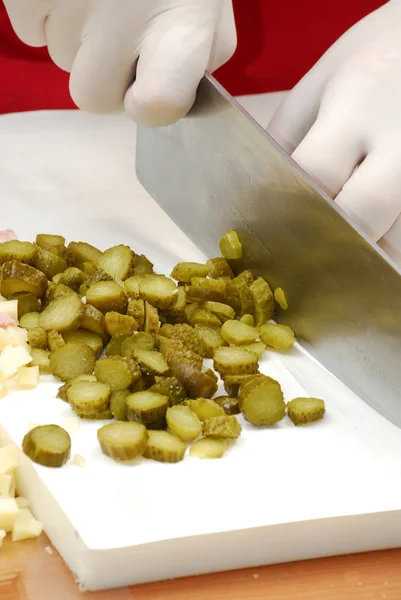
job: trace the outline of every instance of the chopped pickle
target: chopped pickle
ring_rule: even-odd
[[[251,271],[249,270],[244,270],[239,273],[236,279],[241,279],[245,280],[248,285],[251,285],[254,280],[254,277]]]
[[[78,329],[83,322],[85,314],[85,307],[77,295],[69,295],[67,296],[61,296],[52,301],[43,311],[40,315],[38,325],[47,331],[54,330],[62,333]]]
[[[119,356],[108,356],[97,361],[94,372],[97,380],[106,383],[110,386],[112,393],[129,388],[130,387],[141,378],[141,372],[139,366],[132,358]]]
[[[204,420],[203,431],[204,436],[209,436],[215,438],[237,439],[241,435],[242,428],[235,416],[223,415]]]
[[[51,352],[55,350],[59,347],[64,345],[65,343],[63,336],[55,330],[51,330],[47,332],[47,337],[48,347]]]
[[[242,345],[251,344],[257,340],[259,336],[259,331],[255,328],[240,322],[236,320],[227,320],[222,326],[220,332],[223,339],[230,344],[237,345]]]
[[[131,273],[133,261],[133,257],[131,249],[127,246],[123,245],[118,245],[104,251],[97,261],[97,265],[104,271],[110,275],[113,279],[122,281],[128,277]]]
[[[26,292],[33,293],[37,298],[42,298],[46,291],[48,284],[47,278],[42,272],[27,264],[13,260],[4,263],[2,267],[1,294],[6,298],[9,298],[19,293]]]
[[[85,273],[76,267],[70,267],[64,271],[61,276],[58,283],[64,285],[71,288],[76,292],[78,292],[82,284],[83,284],[87,281],[88,277]]]
[[[137,361],[142,369],[146,372],[156,375],[165,375],[169,372],[169,367],[162,353],[154,351],[144,350],[138,349],[134,351],[134,356]]]
[[[52,374],[63,381],[67,381],[84,374],[92,374],[95,364],[95,355],[92,349],[86,344],[80,341],[73,341],[57,348],[50,356],[50,370]]]
[[[173,306],[166,312],[168,318],[178,322],[182,322],[185,317],[185,309],[187,305],[187,299],[185,289],[181,286],[177,288],[177,292]]]
[[[131,386],[131,392],[136,392],[148,390],[156,383],[156,379],[154,375],[152,374],[146,373],[142,373],[141,378],[135,383]]]
[[[65,241],[66,241],[64,237],[60,235],[48,234],[38,234],[36,237],[36,244],[41,245],[42,243],[48,245],[52,246],[56,246],[65,245]]]
[[[177,463],[183,459],[186,449],[185,444],[177,437],[166,431],[156,431],[148,431],[149,438],[146,450],[143,455],[146,458],[166,463]]]
[[[238,277],[227,283],[225,294],[225,302],[233,308],[237,316],[242,317],[247,314],[253,317],[254,307],[254,301],[252,293],[247,281],[244,278]]]
[[[180,340],[175,338],[169,341],[167,347],[161,346],[162,352],[169,366],[171,361],[176,361],[182,359],[188,360],[195,364],[201,370],[203,363],[202,357],[191,350]]]
[[[150,391],[162,394],[168,397],[169,406],[173,406],[177,404],[182,404],[186,400],[187,396],[184,387],[176,377],[165,377],[160,379],[154,384],[153,384],[149,390]]]
[[[121,286],[113,281],[99,281],[99,282],[92,284],[87,291],[86,296],[86,301],[104,314],[111,311],[122,313],[126,312],[128,304],[128,300]]]
[[[155,349],[155,340],[152,334],[144,332],[140,332],[133,335],[129,336],[122,342],[121,347],[121,352],[122,356],[134,356],[135,350],[142,350],[151,351]]]
[[[240,387],[242,384],[263,376],[262,374],[256,373],[258,374],[242,375],[230,375],[224,377],[224,386],[227,393],[230,397],[237,397]]]
[[[69,434],[62,428],[56,425],[43,425],[32,429],[23,437],[22,448],[24,453],[35,463],[48,467],[61,467],[67,462],[70,456],[71,446],[71,440]]]
[[[150,304],[149,302],[145,301],[145,311],[144,332],[158,334],[160,327],[160,323],[158,311],[155,307]]]
[[[206,264],[210,267],[209,276],[214,279],[223,278],[233,278],[234,276],[233,272],[229,264],[225,258],[221,257],[216,257],[218,258],[213,258],[208,260]]]
[[[89,262],[96,263],[103,253],[95,247],[85,242],[70,242],[68,246],[71,256],[73,265],[81,269],[82,269],[84,264]]]
[[[20,319],[20,327],[24,328],[28,330],[32,328],[35,328],[39,326],[39,316],[40,316],[39,312],[31,312],[23,315]]]
[[[202,422],[209,418],[217,416],[224,416],[225,412],[214,400],[202,398],[195,399],[189,400],[186,403],[190,410],[193,411]]]
[[[214,398],[214,400],[217,405],[222,408],[225,414],[230,415],[236,415],[240,413],[240,410],[238,398],[235,398],[227,396],[222,396]]]
[[[114,393],[111,398],[110,403],[110,409],[113,416],[119,421],[127,421],[127,414],[126,401],[131,392],[130,390],[121,390]]]
[[[235,319],[235,313],[234,309],[226,304],[217,302],[206,301],[203,305],[203,309],[204,308],[214,313],[219,317],[221,321],[225,321],[228,319]]]
[[[202,287],[186,286],[185,288],[186,296],[189,302],[193,302],[197,301],[202,302],[208,301],[223,302],[225,301],[225,295],[219,291],[217,291],[208,287]]]
[[[32,360],[29,366],[38,366],[41,374],[51,374],[50,365],[50,352],[47,350],[33,348],[31,351]]]
[[[189,452],[190,456],[192,456],[201,459],[212,459],[221,458],[227,449],[228,445],[226,439],[222,438],[218,438],[204,437],[194,442],[191,447]]]
[[[129,395],[126,400],[127,417],[129,421],[134,421],[145,424],[153,422],[166,415],[166,412],[169,404],[167,396],[155,392],[147,391],[142,391],[140,392],[135,392]]]
[[[145,275],[135,275],[130,277],[124,281],[124,290],[128,298],[136,299],[140,299],[139,287],[140,283],[145,279]]]
[[[87,261],[79,264],[75,264],[72,266],[77,266],[77,267],[82,269],[84,273],[85,273],[90,276],[95,276],[99,270],[95,262],[91,261]]]
[[[73,289],[66,285],[62,283],[60,283],[56,285],[57,286],[53,289],[51,301],[62,296],[80,296]]]
[[[287,403],[287,408],[288,416],[293,423],[298,426],[301,425],[306,425],[323,419],[325,414],[325,402],[321,399],[306,397],[304,398],[300,397],[294,399]]]
[[[35,245],[29,242],[24,242],[17,240],[11,240],[0,243],[0,265],[1,265],[9,261],[18,261],[32,266],[34,263],[36,251]]]
[[[254,322],[255,324],[254,318],[252,314],[245,314],[240,318],[240,322],[243,323],[244,323],[252,327],[254,327]]]
[[[182,324],[178,324],[173,326],[172,334],[172,338],[180,341],[190,350],[196,354],[200,356],[205,356],[205,347],[202,339],[190,325],[184,323]]]
[[[134,275],[145,275],[153,273],[153,265],[149,259],[144,255],[136,255],[134,261],[134,266],[133,271]]]
[[[197,364],[188,360],[177,358],[179,359],[172,359],[169,364],[172,374],[181,382],[189,398],[210,398],[216,393],[218,386],[215,380],[209,374],[202,372]]]
[[[59,256],[50,252],[39,246],[36,246],[36,250],[35,259],[33,263],[33,266],[40,271],[45,274],[48,279],[52,279],[52,278],[66,270],[68,266],[65,260]]]
[[[94,351],[96,358],[100,357],[103,351],[103,341],[100,335],[91,331],[84,329],[80,329],[75,331],[65,332],[63,335],[64,342],[79,341],[86,343]]]
[[[273,425],[283,419],[286,411],[286,407],[282,391],[279,383],[268,377],[263,377],[241,387],[239,397],[239,404],[242,413],[247,420],[254,425]]]
[[[145,302],[141,299],[137,299],[129,298],[128,300],[127,315],[134,318],[138,324],[138,328],[139,330],[143,329],[145,322]]]
[[[98,430],[97,436],[102,452],[109,457],[118,462],[130,462],[143,455],[147,447],[148,441],[148,433],[145,427],[137,423],[119,421],[105,425]]]
[[[57,285],[59,284],[62,274],[62,272],[60,272],[58,273],[52,277],[51,281]],[[51,256],[55,256],[57,255],[53,255]]]
[[[191,286],[194,287],[207,288],[219,293],[224,297],[225,291],[228,282],[221,278],[215,279],[211,279],[203,277],[193,277],[191,280]]]
[[[86,303],[84,307],[84,316],[83,320],[81,324],[82,328],[91,331],[100,335],[104,341],[108,341],[108,336],[106,328],[105,319],[104,315],[100,311],[90,304]]]
[[[25,293],[20,293],[9,299],[18,299],[18,319],[20,320],[25,314],[35,312],[39,313],[41,310],[41,301],[32,293],[27,292]]]
[[[72,384],[81,382],[82,381],[96,382],[96,377],[93,375],[89,375],[85,374],[76,377],[71,380],[66,382],[58,388],[58,392],[56,396],[58,398],[65,402],[69,403],[68,396],[68,390]]]
[[[77,413],[84,414],[90,414],[99,411],[100,413],[109,409],[111,394],[111,390],[109,385],[96,381],[80,381],[71,384],[67,391],[67,397],[71,406]]]
[[[136,320],[131,316],[121,314],[117,312],[111,311],[106,313],[105,317],[105,321],[106,327],[107,332],[111,337],[123,331],[125,332],[132,333],[138,329],[138,324]]]
[[[189,319],[189,323],[193,328],[198,324],[204,325],[210,328],[221,328],[221,323],[220,319],[216,315],[209,311],[203,308],[197,308],[191,315]]]
[[[139,285],[139,293],[141,298],[149,303],[156,308],[165,310],[171,309],[175,302],[177,297],[177,286],[173,280],[161,275],[149,274],[151,275],[146,275]]]
[[[292,347],[296,340],[293,330],[289,327],[285,325],[269,323],[266,323],[259,328],[260,339],[264,344],[277,350],[285,350]]]
[[[243,251],[242,246],[237,233],[235,230],[229,230],[223,237],[220,242],[220,250],[224,258],[234,260],[241,259],[243,256]]]
[[[254,306],[254,310],[253,314],[255,321],[255,326],[258,327],[267,321],[271,319],[274,311],[274,299],[273,294],[267,282],[262,278],[260,277],[251,284],[250,289],[253,298]]]
[[[106,347],[106,356],[118,356],[118,355],[122,356],[122,343],[131,335],[127,332],[122,331],[113,336],[109,342]]]
[[[159,335],[165,337],[173,339],[174,329],[174,325],[172,324],[168,324],[168,323],[162,325],[159,331]]]
[[[190,283],[193,276],[194,277],[206,277],[209,273],[210,269],[209,265],[199,263],[191,262],[179,262],[174,268],[171,274],[172,278],[182,283]]]
[[[240,347],[243,349],[256,354],[258,358],[261,358],[264,353],[266,349],[266,345],[262,342],[258,341],[251,344],[243,345]]]
[[[195,412],[191,410],[188,406],[180,405],[175,405],[167,409],[166,418],[168,427],[171,432],[184,442],[188,443],[193,441],[202,433],[202,423]]]
[[[196,333],[203,341],[205,349],[205,354],[206,358],[213,358],[214,352],[217,348],[227,345],[225,341],[218,330],[213,327],[211,327],[201,324],[196,324],[194,329]]]
[[[40,327],[36,327],[28,329],[28,342],[32,349],[33,348],[46,349],[48,342],[47,332]]]
[[[288,304],[285,293],[284,292],[282,288],[277,288],[274,293],[274,298],[276,302],[280,307],[283,311],[288,309]]]
[[[193,303],[188,303],[184,310],[184,319],[189,325],[189,321],[193,312],[201,306],[199,302],[191,302]]]
[[[223,347],[215,349],[214,358],[214,368],[224,379],[227,375],[246,374],[252,374],[257,372],[258,366],[258,358],[253,352],[249,352],[239,347],[231,346],[233,347]]]

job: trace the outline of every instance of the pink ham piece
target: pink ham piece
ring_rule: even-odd
[[[16,322],[9,314],[5,313],[0,313],[0,328],[5,328],[11,326],[15,327],[17,324]]]
[[[0,243],[6,242],[7,241],[16,240],[18,239],[17,236],[14,231],[10,229],[8,229],[0,231]]]

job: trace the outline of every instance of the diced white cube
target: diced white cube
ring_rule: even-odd
[[[86,460],[83,455],[75,454],[73,457],[73,463],[77,466],[82,468],[83,467],[86,465]]]
[[[0,356],[0,376],[4,379],[14,376],[17,372],[19,368],[28,364],[33,360],[29,352],[22,346],[15,347],[6,348]]]
[[[41,534],[43,530],[43,524],[35,519],[29,509],[25,508],[24,509],[20,509],[16,518],[14,524],[12,531],[12,541],[14,542],[26,539],[35,538]]]
[[[38,386],[40,376],[39,371],[39,366],[34,366],[32,367],[20,367],[18,371],[17,378],[18,384],[20,387],[33,389]]]
[[[14,498],[16,489],[16,485],[15,478],[13,474],[5,474],[0,476],[0,498]]]
[[[0,548],[1,548],[3,544],[3,540],[5,539],[6,535],[7,535],[5,530],[0,530]]]
[[[0,498],[0,528],[10,533],[13,529],[19,510],[18,506],[15,499],[9,498]]]
[[[6,332],[9,334],[11,342],[13,346],[22,346],[28,344],[28,333],[26,329],[15,326],[10,326],[6,328]]]
[[[17,299],[13,300],[0,301],[0,313],[6,313],[13,319],[17,322],[18,322],[18,300]]]
[[[0,448],[0,476],[7,474],[13,474],[19,463],[19,452],[17,447],[11,443]]]
[[[26,498],[22,496],[18,496],[20,497],[15,498],[17,504],[20,509],[29,508],[30,504],[29,500]]]

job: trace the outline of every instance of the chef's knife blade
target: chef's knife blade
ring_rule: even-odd
[[[237,229],[246,254],[237,269],[250,268],[256,276],[266,277],[272,288],[283,287],[290,308],[278,311],[277,320],[294,328],[299,340],[309,353],[380,413],[401,427],[401,271],[385,254],[362,233],[213,78],[207,75],[200,84],[195,105],[186,118],[171,126],[161,129],[138,128],[136,168],[139,180],[164,210],[209,257],[219,255],[218,242],[228,229]]]

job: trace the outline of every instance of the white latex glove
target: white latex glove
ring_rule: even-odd
[[[286,98],[273,117],[267,129],[270,133],[314,179],[324,187],[342,209],[356,222],[396,260],[401,261],[401,4],[401,0],[392,0],[354,26],[336,42]]]
[[[78,107],[89,112],[101,114],[116,112],[125,108],[134,120],[149,126],[159,126],[169,124],[185,115],[193,103],[197,87],[205,71],[213,71],[227,61],[236,49],[236,34],[231,0],[3,0],[19,39],[32,46],[47,46],[52,59],[61,69],[71,72],[70,83],[71,94]],[[135,83],[131,86],[136,71]]]

